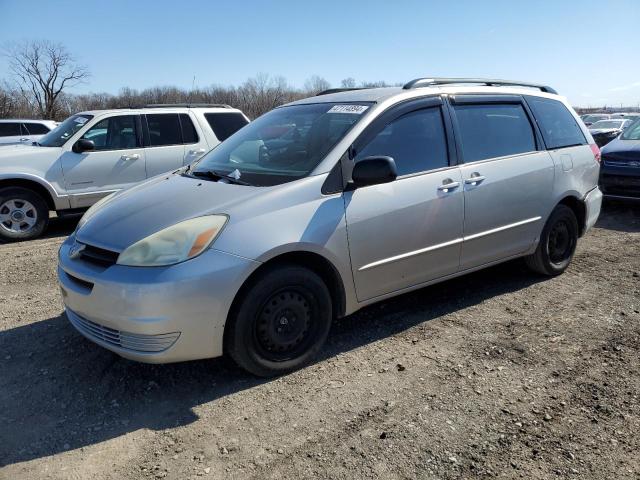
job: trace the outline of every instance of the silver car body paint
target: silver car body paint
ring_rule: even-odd
[[[589,145],[529,153],[452,166],[419,174],[400,177],[394,182],[330,194],[320,191],[330,171],[371,122],[388,108],[408,100],[437,95],[484,94],[533,95],[563,101],[575,117],[590,145],[594,142],[585,126],[562,97],[517,87],[434,87],[405,90],[394,88],[360,90],[309,98],[294,104],[368,101],[375,102],[307,177],[272,187],[255,187],[207,181],[174,174],[160,176],[120,192],[102,204],[60,248],[58,273],[67,311],[77,329],[92,340],[124,356],[146,362],[169,362],[222,355],[224,329],[231,306],[242,285],[261,264],[293,251],[315,254],[330,263],[339,277],[344,296],[343,314],[349,314],[368,304],[497,263],[534,252],[547,216],[560,201],[569,196],[582,204],[586,213],[581,229],[586,232],[598,217],[602,197],[597,185],[599,168]],[[118,253],[142,238],[180,221],[208,214],[227,214],[230,220],[211,248],[195,259],[167,267],[96,266],[68,256],[76,241]],[[140,336],[139,345],[154,343],[154,334],[174,342],[160,352],[145,352],[126,343]],[[461,187],[443,192],[439,187],[449,179]],[[475,174],[486,178],[477,184],[471,180]],[[178,338],[163,336],[178,333]]]

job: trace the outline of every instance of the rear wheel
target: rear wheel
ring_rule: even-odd
[[[0,188],[0,240],[8,242],[32,239],[41,235],[47,226],[49,218],[49,211],[45,200],[39,195],[31,190],[19,187]]]
[[[257,376],[271,376],[285,373],[299,368],[311,361],[322,347],[327,337],[332,322],[332,304],[328,288],[319,276],[306,268],[295,266],[281,266],[265,272],[252,282],[237,306],[225,333],[225,348],[238,365]]]
[[[579,234],[578,223],[573,210],[565,205],[558,205],[551,214],[542,232],[539,244],[535,252],[531,255],[525,258],[526,263],[532,270],[545,275],[554,276],[563,273],[569,265],[576,249]]]

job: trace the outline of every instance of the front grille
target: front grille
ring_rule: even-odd
[[[156,353],[164,351],[173,345],[181,334],[177,332],[153,335],[137,334],[114,329],[86,319],[67,309],[67,317],[74,327],[86,336],[90,338],[107,344],[116,347],[139,353]]]
[[[84,244],[85,248],[81,251],[80,256],[82,260],[102,266],[109,266],[114,265],[117,261],[119,253],[110,250],[104,249],[87,244]]]
[[[640,177],[618,175],[602,174],[600,178],[600,187],[604,194],[612,195],[636,197],[640,197]]]

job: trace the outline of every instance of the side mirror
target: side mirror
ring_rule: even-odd
[[[90,151],[95,149],[95,145],[93,141],[92,140],[84,139],[78,139],[80,140],[76,141],[71,150],[75,153],[82,153],[86,151]]]
[[[360,160],[354,165],[352,173],[352,184],[353,188],[357,188],[361,187],[392,182],[397,178],[397,171],[395,162],[393,158],[388,156],[373,156],[371,157],[366,157]]]

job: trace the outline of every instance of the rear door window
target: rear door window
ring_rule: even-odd
[[[37,123],[23,123],[24,126],[29,135],[42,135],[48,133],[50,130],[45,126],[41,124]]]
[[[178,114],[146,114],[149,134],[149,145],[152,147],[159,146],[178,145],[182,144],[182,140],[181,127]]]
[[[0,137],[13,136],[17,136],[21,135],[20,123],[14,122],[5,122],[0,124]]]
[[[243,115],[239,113],[230,112],[228,113],[205,113],[205,117],[219,141],[224,141],[238,130],[249,123]]]
[[[465,163],[535,151],[536,145],[533,128],[525,111],[521,104],[463,104],[453,106],[463,150],[463,158]]]
[[[579,145],[586,145],[587,141],[576,120],[564,104],[556,100],[528,96],[527,102],[533,112],[541,131],[543,138],[548,149],[555,149]]]

